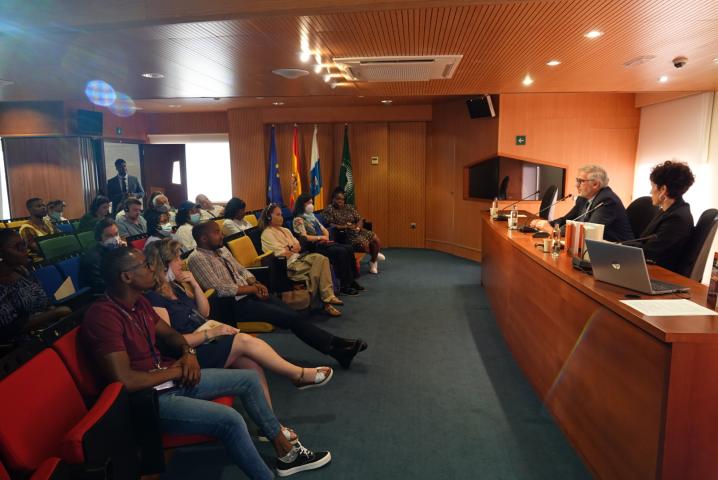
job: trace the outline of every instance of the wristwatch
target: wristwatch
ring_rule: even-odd
[[[191,355],[196,356],[196,349],[190,346],[186,351],[186,353],[189,353]]]

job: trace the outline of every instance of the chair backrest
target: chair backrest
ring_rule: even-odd
[[[685,259],[680,273],[696,281],[701,282],[712,244],[718,229],[718,209],[708,209],[702,213],[693,231],[685,250]]]
[[[652,204],[651,196],[645,196],[634,199],[626,209],[627,216],[635,237],[638,238],[642,233],[651,221],[659,212],[659,208]]]
[[[144,233],[138,235],[130,236],[126,238],[127,244],[131,247],[141,251],[143,251],[148,238],[150,234]]]
[[[80,282],[79,280],[80,260],[80,256],[74,256],[67,259],[61,261],[56,264],[60,272],[66,277],[71,278],[75,289],[79,289]]]
[[[45,349],[0,382],[0,396],[3,406],[0,410],[0,449],[3,453],[3,462],[12,470],[27,472],[37,469],[45,458],[59,455],[62,439],[87,412],[84,402],[70,374],[58,354],[51,349]]]
[[[222,230],[225,219],[223,218],[219,218],[214,220],[218,225],[220,229],[221,230]]]
[[[37,239],[37,243],[45,260],[49,261],[68,256],[82,251],[82,247],[77,237],[73,235],[58,234],[49,236],[39,237]]]
[[[556,185],[550,185],[543,194],[539,210],[539,217],[543,219],[549,219],[549,215],[551,211],[550,205],[554,202],[554,199],[556,195],[557,189]]]
[[[12,220],[5,223],[5,227],[8,228],[18,228],[23,225],[29,222],[29,220],[25,219],[23,220]]]
[[[247,214],[243,219],[253,226],[254,227],[256,227],[258,224],[258,220],[256,216],[252,214]]]
[[[91,231],[86,231],[77,233],[76,236],[83,250],[86,250],[94,246],[97,242],[94,236],[94,231],[90,230]]]
[[[74,229],[71,223],[67,221],[63,221],[65,222],[60,222],[55,224],[56,228],[60,231],[65,234],[70,234],[74,233]]]
[[[284,221],[283,226],[288,229],[292,230],[292,222],[294,217],[293,213],[291,209],[287,207],[281,207],[281,210]]]
[[[245,234],[250,238],[258,254],[260,255],[264,253],[263,251],[261,237],[262,231],[258,227],[254,227],[249,229],[245,230]]]
[[[52,348],[60,356],[73,379],[82,396],[88,399],[94,399],[100,395],[104,384],[98,372],[92,367],[96,364],[91,357],[80,344],[79,337],[80,326],[76,326],[67,333],[63,335],[52,344]]]
[[[54,300],[54,295],[64,280],[62,274],[54,264],[46,265],[39,268],[32,272],[34,276],[38,281],[49,298]]]
[[[498,197],[500,199],[505,199],[507,198],[507,194],[509,182],[509,176],[505,176],[500,183]]]
[[[258,255],[250,238],[246,236],[242,236],[228,242],[227,246],[234,257],[239,263],[246,267],[251,267],[256,263]]]

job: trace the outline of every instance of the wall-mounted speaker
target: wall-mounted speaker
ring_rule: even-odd
[[[466,101],[469,114],[471,119],[478,118],[483,118],[487,117],[494,118],[498,113],[491,95],[485,94],[487,95],[482,95],[469,99]]]
[[[102,112],[79,109],[76,113],[75,121],[75,133],[79,135],[102,136],[103,134],[103,116]]]

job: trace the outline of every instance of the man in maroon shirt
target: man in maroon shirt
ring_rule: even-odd
[[[85,348],[92,353],[107,380],[122,382],[130,392],[150,388],[158,389],[160,425],[163,431],[174,434],[202,434],[216,437],[221,441],[236,464],[252,479],[273,478],[273,474],[256,451],[242,416],[234,409],[209,401],[219,396],[230,395],[239,397],[252,420],[258,425],[266,437],[272,440],[277,455],[276,470],[281,477],[326,465],[332,459],[329,452],[312,452],[298,443],[293,446],[281,431],[281,426],[266,401],[256,372],[248,370],[224,369],[200,369],[193,348],[188,345],[183,337],[159,318],[141,293],[154,287],[153,271],[140,251],[129,248],[120,248],[107,253],[102,262],[102,274],[108,288],[105,296],[88,309],[81,330],[81,340]],[[178,360],[161,355],[156,342],[159,337],[169,349],[182,353]]]

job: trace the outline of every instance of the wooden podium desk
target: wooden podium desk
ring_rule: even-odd
[[[718,316],[676,317],[647,317],[619,302],[629,290],[596,281],[591,276],[574,269],[565,250],[556,260],[535,245],[543,240],[507,228],[507,222],[495,222],[482,213],[482,281],[503,335],[516,361],[565,434],[597,477],[608,479],[718,479]],[[691,300],[705,306],[708,287],[656,266],[648,266],[653,278],[691,287]],[[680,298],[673,294],[660,298]]]

